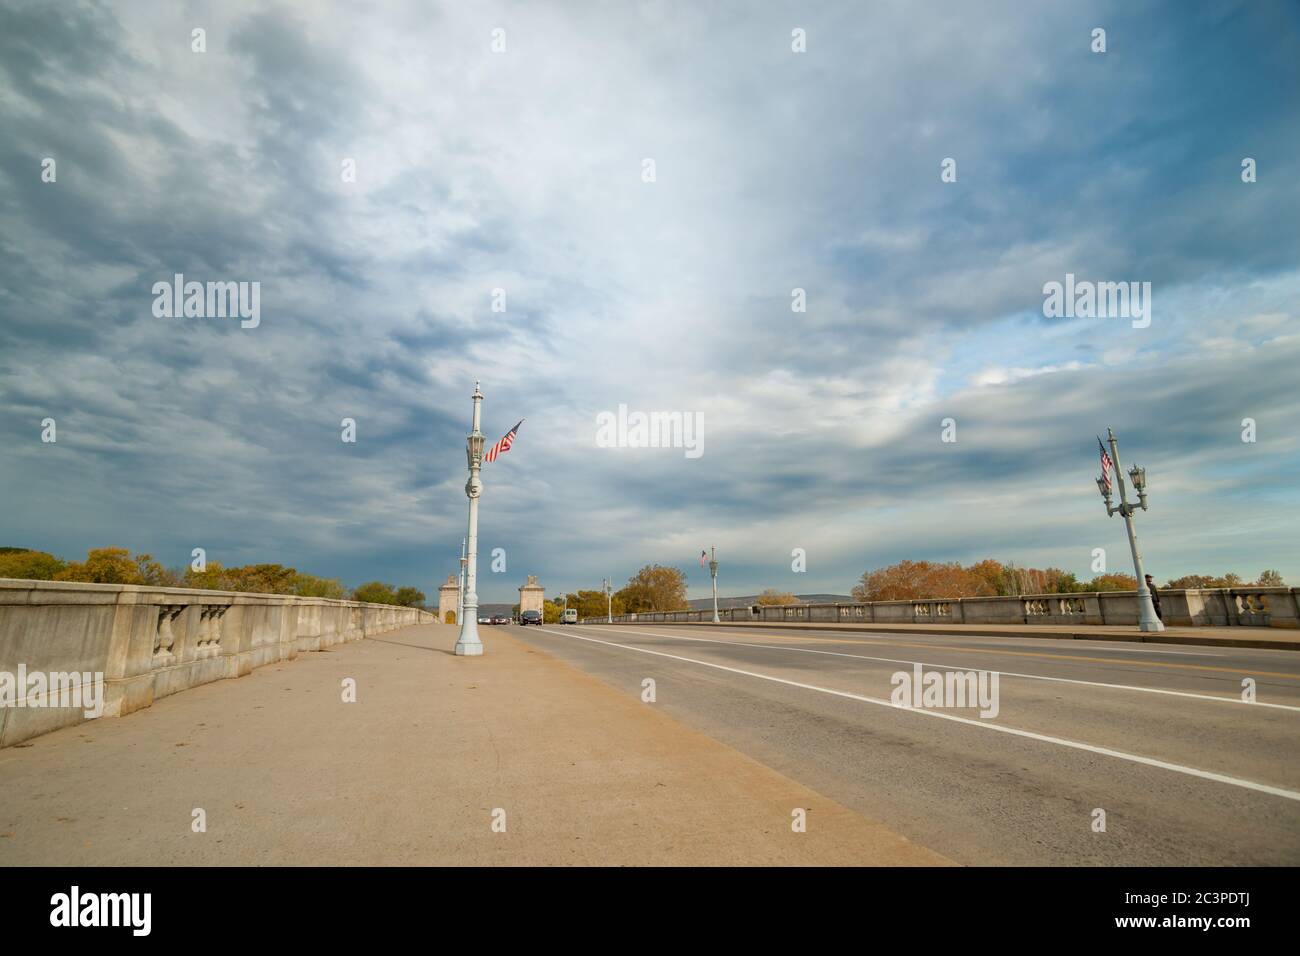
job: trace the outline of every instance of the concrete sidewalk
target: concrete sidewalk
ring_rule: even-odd
[[[659,627],[732,627],[748,629],[793,629],[838,632],[868,632],[881,633],[1062,639],[1196,645],[1264,649],[1300,650],[1300,629],[1255,627],[1170,627],[1163,632],[1145,633],[1132,626],[1077,626],[1000,624],[996,625],[930,624],[839,623],[724,621],[717,623],[693,621],[664,622],[634,621],[615,625]]]
[[[844,864],[928,865],[948,861],[671,718],[651,706],[511,637],[505,628],[482,628],[485,657],[454,657],[455,627],[427,624],[330,649],[161,699],[145,711],[70,727],[0,752],[0,865],[182,865]],[[807,833],[791,832],[792,809],[807,808]],[[356,679],[357,703],[342,702],[342,681]],[[191,832],[195,808],[206,812],[206,833]],[[505,810],[506,833],[492,832],[495,809]]]

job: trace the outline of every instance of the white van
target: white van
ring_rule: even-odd
[[[578,621],[578,614],[576,608],[567,608],[563,610],[562,619],[562,623],[567,624],[576,624]]]

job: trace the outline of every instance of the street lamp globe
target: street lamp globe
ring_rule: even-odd
[[[1133,484],[1134,488],[1139,491],[1145,490],[1146,484],[1146,477],[1144,468],[1134,465],[1128,472]]]

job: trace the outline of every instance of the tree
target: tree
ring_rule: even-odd
[[[544,599],[542,612],[543,614],[543,623],[560,623],[562,614],[562,605],[559,603],[550,599]]]
[[[70,562],[56,575],[55,580],[97,583],[120,584],[143,584],[138,564],[131,559],[128,549],[111,547],[89,550],[85,562]]]
[[[187,566],[182,578],[182,586],[187,588],[211,590],[231,590],[226,579],[226,572],[221,563],[216,561],[208,561],[203,571],[197,571],[191,566]]]
[[[276,594],[292,594],[298,572],[294,569],[278,564],[258,564],[230,568],[225,573],[226,589],[231,591]]]
[[[396,604],[396,595],[391,587],[383,582],[373,581],[357,587],[352,593],[352,600],[361,602],[383,604]]]
[[[1168,581],[1166,587],[1180,589],[1221,588],[1239,587],[1242,583],[1240,576],[1234,573],[1229,573],[1222,576],[1192,574]]]
[[[1086,590],[1090,592],[1113,591],[1137,591],[1137,581],[1134,576],[1124,573],[1112,572],[1094,577],[1086,586]]]
[[[394,603],[400,606],[409,607],[423,607],[426,597],[424,593],[418,589],[412,586],[404,586],[397,589],[394,598]]]
[[[302,572],[297,572],[294,577],[293,588],[293,593],[302,596],[336,599],[342,599],[346,597],[346,591],[339,580],[320,577]]]
[[[1282,587],[1286,586],[1282,576],[1280,572],[1275,570],[1265,570],[1260,574],[1257,582],[1258,586],[1265,587]]]
[[[2,548],[0,552],[0,578],[8,578],[28,580],[53,580],[66,567],[66,563],[49,553],[16,548]]]
[[[863,573],[859,584],[853,588],[854,599],[861,601],[878,601],[950,598],[991,595],[997,592],[982,575],[964,568],[958,562],[944,563],[905,560],[895,565]]]
[[[983,582],[990,595],[1005,595],[1011,593],[1007,570],[1000,562],[994,559],[985,559],[969,566],[966,570],[969,574]]]
[[[1078,593],[1086,590],[1085,586],[1079,581],[1073,572],[1066,572],[1059,569],[1049,568],[1046,572],[1052,593]]]
[[[577,609],[580,620],[602,618],[606,617],[607,610],[606,595],[602,590],[592,590],[580,590],[575,594],[568,595],[568,607]],[[612,613],[616,615],[624,613],[620,594],[613,594],[612,599],[613,609]]]
[[[133,559],[139,575],[141,584],[164,587],[181,587],[183,579],[178,572],[164,567],[148,554],[136,554]]]
[[[801,603],[797,597],[791,593],[769,588],[765,590],[757,597],[756,601],[757,605],[768,606],[797,604]]]
[[[656,565],[646,565],[628,580],[628,584],[617,593],[629,613],[638,613],[648,611],[668,611],[686,609],[686,576],[679,568]]]

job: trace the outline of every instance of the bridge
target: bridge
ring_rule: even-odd
[[[0,673],[26,677],[0,715],[0,864],[768,864],[1292,864],[1300,861],[1300,661],[1283,611],[1295,593],[1262,595],[1269,625],[1203,616],[1201,624],[1172,625],[1156,642],[1119,623],[976,624],[968,601],[918,622],[923,602],[909,602],[908,620],[881,620],[892,612],[804,608],[804,619],[769,610],[716,624],[688,618],[479,629],[487,651],[474,659],[454,655],[457,630],[419,609],[301,597],[3,579],[0,583]],[[1212,610],[1242,606],[1230,595],[1191,597]]]

